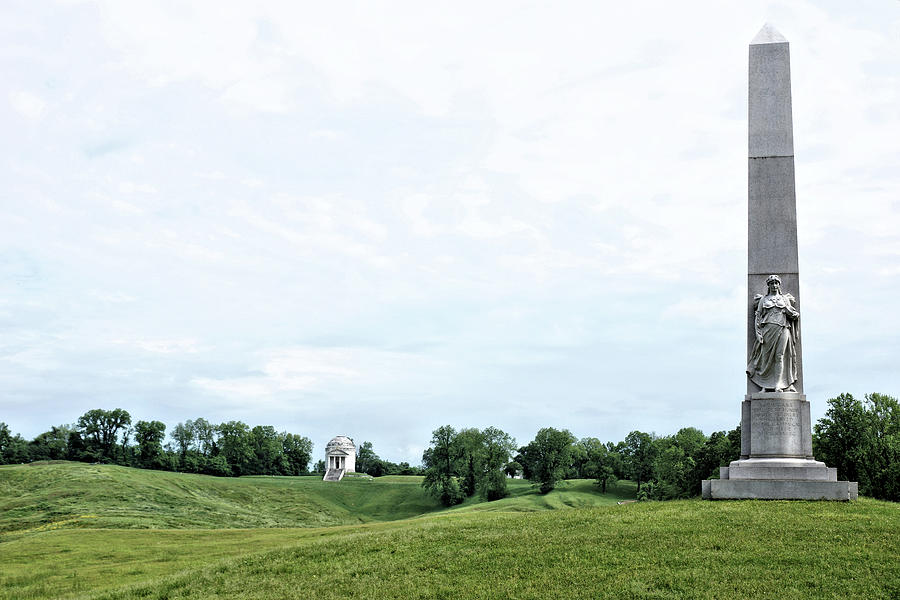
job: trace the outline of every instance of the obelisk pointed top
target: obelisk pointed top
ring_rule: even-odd
[[[750,45],[754,45],[774,43],[786,43],[789,41],[769,23],[766,23],[750,43]]]

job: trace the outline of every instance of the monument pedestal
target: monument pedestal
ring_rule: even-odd
[[[720,469],[720,479],[702,481],[702,495],[704,499],[762,499],[855,500],[859,494],[856,482],[837,481],[837,471],[812,458],[809,404],[803,394],[792,392],[760,392],[747,395],[742,405],[741,458]]]
[[[856,500],[858,496],[858,482],[836,481],[788,480],[763,479],[759,480],[744,479],[744,480],[719,479],[702,481],[703,499],[714,500],[741,499],[791,500],[824,500],[845,501]]]

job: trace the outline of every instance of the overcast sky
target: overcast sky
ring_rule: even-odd
[[[900,392],[900,2],[451,2],[23,2],[0,3],[0,421],[28,438],[95,408],[125,408],[135,420],[243,420],[309,436],[320,459],[326,442],[337,433],[372,442],[381,457],[418,464],[436,426],[499,426],[525,445],[545,425],[617,442],[633,429],[667,434],[692,425],[708,433],[737,426],[745,388],[748,43],[766,21],[791,42],[805,386],[815,421],[837,393]]]

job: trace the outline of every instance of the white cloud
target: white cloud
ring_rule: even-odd
[[[289,111],[292,104],[289,97],[289,93],[284,84],[272,78],[260,78],[258,79],[243,79],[227,87],[221,97],[227,102],[264,112],[285,113]]]
[[[115,339],[110,341],[111,344],[130,346],[148,352],[162,354],[173,354],[196,353],[200,350],[198,340],[190,338],[183,339]]]
[[[152,194],[158,192],[157,188],[153,185],[145,183],[137,183],[130,181],[119,181],[117,186],[119,192],[126,194],[143,193]]]
[[[115,304],[124,303],[130,303],[135,301],[136,297],[120,291],[112,291],[114,292],[94,290],[92,294],[94,297],[102,302]]]
[[[269,382],[259,378],[241,378],[219,379],[205,378],[201,377],[191,380],[192,385],[202,390],[240,399],[246,400],[263,398],[276,391]]]
[[[669,319],[675,319],[699,323],[701,327],[711,327],[722,328],[734,324],[736,316],[741,314],[742,310],[746,309],[746,290],[741,287],[735,287],[726,295],[700,295],[693,291],[688,291],[685,296],[679,298],[664,310],[663,316]]]
[[[377,385],[406,378],[414,379],[420,376],[415,369],[432,368],[438,363],[412,354],[372,349],[343,347],[328,348],[312,347],[291,347],[264,351],[248,366],[249,370],[258,374],[227,378],[196,377],[190,384],[206,391],[251,399],[267,400],[278,395],[324,389],[331,384],[342,386]]]
[[[22,115],[30,119],[37,119],[41,117],[46,109],[47,103],[40,97],[28,91],[20,90],[21,91],[10,92],[8,95],[9,102],[13,109]]]

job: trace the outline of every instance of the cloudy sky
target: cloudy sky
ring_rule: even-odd
[[[417,463],[436,426],[499,426],[525,444],[544,425],[617,442],[633,428],[665,434],[693,425],[708,432],[736,427],[744,392],[747,178],[747,43],[769,21],[791,42],[806,394],[816,420],[840,392],[900,394],[900,1],[842,2],[302,2],[21,2],[0,4],[0,407],[0,420],[28,438],[95,408],[126,408],[135,420],[240,420],[309,436],[318,456],[336,433],[371,441],[381,457]]]

